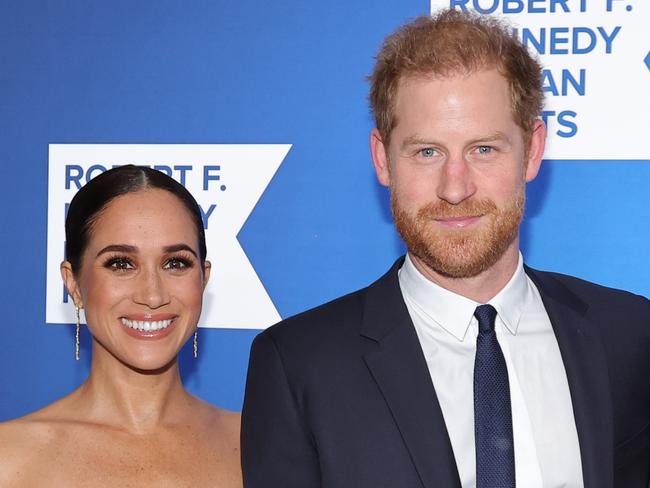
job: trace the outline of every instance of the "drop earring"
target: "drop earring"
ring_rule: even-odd
[[[79,362],[80,356],[80,308],[75,306],[76,310],[76,319],[77,319],[76,323],[75,346],[75,360]]]
[[[193,341],[193,356],[195,359],[198,358],[198,327],[194,334]]]

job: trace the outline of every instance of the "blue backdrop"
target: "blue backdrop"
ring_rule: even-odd
[[[372,122],[368,112],[366,75],[371,71],[374,55],[382,39],[405,19],[429,12],[429,3],[422,0],[286,1],[72,1],[0,1],[0,162],[3,277],[0,288],[5,316],[0,327],[0,421],[22,415],[70,392],[87,376],[90,358],[90,338],[83,328],[82,361],[74,361],[74,327],[45,324],[45,292],[48,143],[183,143],[292,144],[291,150],[239,234],[239,240],[282,318],[368,284],[385,271],[404,250],[391,225],[387,192],[374,181],[367,141]],[[650,161],[555,161],[545,161],[540,177],[529,186],[527,214],[522,233],[523,253],[530,266],[573,274],[597,282],[650,296],[650,228],[650,209],[647,203]],[[233,410],[241,409],[249,346],[257,330],[201,329],[201,356],[194,361],[187,346],[182,353],[182,369],[187,388],[207,400]]]

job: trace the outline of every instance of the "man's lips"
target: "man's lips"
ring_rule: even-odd
[[[457,229],[462,229],[470,227],[479,221],[482,217],[482,215],[477,215],[475,216],[464,216],[442,217],[435,218],[434,220],[440,224],[446,227]]]

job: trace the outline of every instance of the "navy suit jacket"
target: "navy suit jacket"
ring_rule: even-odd
[[[400,291],[397,274],[402,258],[383,277],[368,287],[277,324],[258,335],[252,346],[242,420],[242,460],[245,488],[460,488],[459,477],[447,430],[419,341]],[[650,481],[650,302],[645,298],[562,275],[525,269],[537,286],[556,335],[568,379],[580,447],[585,488],[648,488]]]

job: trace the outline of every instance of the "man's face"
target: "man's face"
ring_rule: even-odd
[[[525,183],[536,176],[543,152],[545,129],[541,122],[536,123],[526,152],[522,130],[513,120],[509,90],[506,80],[494,69],[469,74],[446,77],[414,77],[401,79],[395,105],[396,125],[391,134],[390,146],[386,149],[376,129],[371,136],[371,147],[378,180],[391,189],[391,205],[396,226],[411,253],[433,271],[446,277],[463,278],[476,276],[490,268],[507,252],[517,252],[519,227],[523,213]]]

